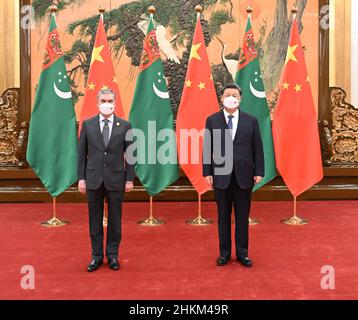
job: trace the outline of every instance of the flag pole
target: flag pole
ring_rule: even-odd
[[[308,221],[297,216],[297,196],[294,196],[294,214],[292,218],[283,220],[280,222],[286,225],[299,226],[305,225],[308,224]],[[291,11],[293,18],[292,23],[295,23],[296,16],[298,11],[297,7],[293,7]]]
[[[246,11],[248,15],[248,20],[249,18],[251,22],[251,17],[253,12],[253,8],[252,6],[248,6],[246,10]],[[259,224],[259,221],[253,218],[251,219],[249,216],[249,224],[250,226],[254,226]]]
[[[104,207],[103,214],[104,212],[103,221],[103,226],[106,227],[108,226],[108,214],[107,205],[108,201],[104,200]]]
[[[298,226],[307,225],[308,223],[308,221],[297,216],[297,198],[298,197],[294,196],[294,214],[292,218],[283,220],[282,219],[281,223],[287,225]]]
[[[107,215],[108,217],[106,202],[106,200],[104,200],[103,221],[103,227],[107,227],[108,225],[108,220]],[[100,18],[103,22],[104,19],[104,14],[106,10],[102,5],[99,8]]]
[[[47,227],[60,227],[69,224],[69,222],[67,221],[62,220],[58,218],[57,219],[56,204],[56,197],[53,197],[53,205],[52,207],[53,215],[51,219],[47,221],[41,223],[42,226]]]
[[[196,218],[185,222],[187,223],[185,224],[197,226],[209,225],[213,223],[211,220],[207,219],[202,216],[202,207],[201,196],[198,192],[198,214]],[[195,8],[195,10],[197,14],[197,21],[199,21],[201,17],[201,15],[203,11],[203,7],[199,5],[198,4]]]
[[[154,217],[153,210],[153,198],[154,197],[150,196],[150,212],[149,217],[137,223],[143,226],[153,227],[162,225],[163,223],[164,225],[164,221],[162,221]]]
[[[212,221],[202,216],[202,205],[201,196],[202,195],[198,194],[198,216],[194,219],[185,222],[187,223],[185,224],[197,226],[209,225],[213,223]]]
[[[150,196],[150,210],[149,217],[143,220],[138,222],[139,225],[150,227],[160,226],[160,225],[164,224],[164,221],[162,221],[154,217],[153,210],[153,198],[154,197]],[[150,18],[152,21],[154,13],[156,12],[156,8],[154,6],[150,6],[148,9],[148,11],[150,15]]]
[[[47,227],[59,227],[67,225],[69,222],[57,218],[56,205],[56,197],[53,197],[53,203],[52,207],[53,215],[51,219],[41,223],[42,226]],[[55,6],[54,4],[50,6],[51,15],[55,18],[57,10],[58,10],[56,4]]]

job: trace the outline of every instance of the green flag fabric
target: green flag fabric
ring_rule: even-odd
[[[138,137],[135,141],[137,144],[137,162],[135,166],[136,174],[149,195],[153,196],[159,193],[169,185],[179,178],[179,169],[178,169],[175,137],[173,121],[173,113],[171,108],[169,95],[153,23],[151,16],[146,37],[144,41],[144,45],[139,75],[137,80],[135,92],[130,112],[129,120],[134,130],[134,137],[137,129],[144,133],[144,137]],[[143,157],[138,155],[143,151]]]
[[[31,117],[27,153],[27,161],[45,186],[52,197],[56,197],[77,181],[78,151],[78,146],[76,120],[70,87],[64,62],[63,53],[59,39],[54,14],[50,23],[50,28],[43,63],[43,69],[40,78],[36,94],[35,102]]]
[[[254,187],[254,192],[277,176],[271,124],[269,111],[259,61],[258,54],[255,47],[254,37],[251,23],[251,19],[249,16],[243,45],[241,51],[238,72],[237,71],[235,82],[242,88],[243,94],[240,109],[254,116],[258,119],[261,134],[264,148],[265,164],[265,176],[261,182]]]

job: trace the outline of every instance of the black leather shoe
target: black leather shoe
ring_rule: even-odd
[[[247,257],[239,257],[238,256],[237,261],[240,263],[245,267],[250,268],[254,265],[253,264],[251,260],[250,261],[249,257],[245,256]]]
[[[90,264],[88,265],[87,270],[88,272],[92,272],[97,270],[103,263],[103,260],[92,260]]]
[[[117,259],[115,258],[111,258],[113,259],[109,259],[108,262],[110,268],[115,271],[118,271],[120,266],[119,267],[119,263]]]
[[[217,266],[225,266],[230,261],[230,257],[228,258],[222,257],[220,256],[217,260]]]

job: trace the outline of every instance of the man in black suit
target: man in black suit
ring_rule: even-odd
[[[248,240],[249,218],[252,189],[255,183],[259,183],[264,175],[264,159],[263,146],[258,121],[255,117],[239,110],[242,93],[240,87],[232,83],[224,88],[221,100],[225,108],[207,118],[204,141],[203,175],[214,189],[218,212],[218,229],[220,249],[220,255],[216,262],[218,266],[225,266],[231,259],[231,214],[233,204],[235,213],[235,235],[237,260],[246,267],[252,267],[252,262],[248,256]]]
[[[100,114],[83,122],[79,142],[79,180],[78,189],[83,194],[87,193],[89,213],[89,225],[92,248],[92,260],[87,269],[88,273],[97,270],[103,263],[103,220],[104,198],[108,200],[108,219],[106,253],[109,265],[112,270],[119,270],[118,253],[119,246],[121,239],[121,221],[124,192],[128,192],[133,189],[134,167],[126,161],[125,153],[130,144],[131,138],[126,139],[126,135],[131,133],[131,127],[130,123],[114,115],[116,95],[112,90],[100,90],[97,97],[97,103]]]

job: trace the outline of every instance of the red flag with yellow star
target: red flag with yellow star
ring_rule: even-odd
[[[100,17],[95,42],[93,49],[89,74],[86,89],[83,106],[80,117],[79,124],[79,133],[81,130],[82,122],[87,119],[91,118],[99,113],[96,100],[99,89],[110,89],[116,93],[116,105],[115,112],[117,116],[124,118],[124,114],[118,87],[117,80],[114,69],[108,42],[104,27],[103,16],[101,13]]]
[[[280,83],[280,93],[276,109],[274,114],[273,127],[273,134],[276,158],[277,168],[291,193],[297,197],[317,183],[323,178],[323,171],[317,118],[317,113],[315,107],[309,78],[306,65],[296,18],[294,18],[286,60],[284,69]]]
[[[195,137],[195,135],[186,137],[180,135],[186,130],[196,129],[198,133],[205,128],[205,123],[208,116],[219,111],[219,105],[217,97],[208,57],[200,19],[200,17],[198,17],[193,40],[185,83],[180,105],[178,111],[176,129],[177,143],[179,162],[183,170],[200,196],[211,189],[211,188],[202,174],[202,159],[203,135]]]

